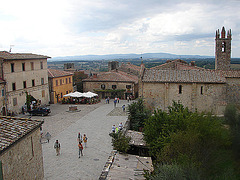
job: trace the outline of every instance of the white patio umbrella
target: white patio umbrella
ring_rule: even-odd
[[[73,93],[69,96],[74,97],[83,97],[83,93],[79,92],[78,93],[77,91]]]
[[[64,97],[72,97],[70,96],[74,93],[70,93],[63,96]]]
[[[98,96],[98,94],[88,91],[88,92],[83,93],[83,96],[88,98],[92,98],[93,97]]]

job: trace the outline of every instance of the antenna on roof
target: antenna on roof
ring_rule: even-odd
[[[10,49],[9,52],[11,52],[12,48],[14,45],[10,45]]]

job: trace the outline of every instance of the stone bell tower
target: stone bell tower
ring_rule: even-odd
[[[227,31],[227,35],[226,37],[226,32],[224,27],[222,27],[221,36],[219,29],[216,32],[216,37],[215,42],[216,40],[215,58],[215,69],[218,70],[230,70],[231,56],[231,43],[232,37],[231,39],[232,34],[231,33],[231,29]]]

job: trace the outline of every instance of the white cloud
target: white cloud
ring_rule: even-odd
[[[183,0],[167,1],[151,0],[147,1],[141,0],[124,0],[120,1],[114,0],[93,0],[89,1],[77,0],[44,0],[40,1],[34,0],[12,0],[1,2],[0,11],[0,50],[8,50],[10,45],[14,43],[13,52],[30,52],[52,56],[78,55],[89,54],[137,53],[158,52],[165,52],[179,54],[189,54],[214,55],[214,42],[215,30],[222,27],[224,25],[227,29],[231,28],[233,33],[233,56],[240,57],[240,52],[238,48],[240,44],[240,24],[240,14],[238,13],[240,5],[237,1],[192,1]]]

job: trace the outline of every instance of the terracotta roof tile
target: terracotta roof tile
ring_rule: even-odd
[[[177,60],[169,61],[168,61],[165,63],[158,66],[153,67],[150,69],[168,69],[183,70],[189,70],[193,69],[198,70],[207,70],[205,69],[200,67],[194,66],[189,65],[188,63],[182,60],[178,59]]]
[[[29,119],[12,117],[0,116],[0,125],[1,123],[0,130],[0,152],[4,151],[7,148],[13,144],[24,136],[29,133],[36,128],[43,124],[43,121],[37,120],[33,120]]]
[[[48,77],[52,78],[57,77],[68,76],[73,75],[73,73],[65,71],[58,70],[54,69],[48,69]]]
[[[48,56],[40,55],[29,53],[10,53],[6,51],[0,51],[0,58],[7,60],[16,60],[31,59],[46,59],[51,57]]]
[[[91,76],[90,78],[84,79],[82,80],[86,82],[91,81],[109,81],[126,82],[132,82],[137,83],[138,81],[138,77],[136,75],[132,75],[121,71],[112,70],[114,71],[105,72],[97,74],[97,76]]]

